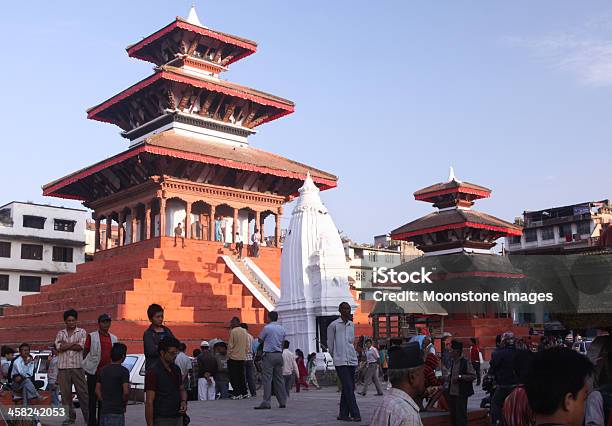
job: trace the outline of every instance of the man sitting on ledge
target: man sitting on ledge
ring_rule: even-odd
[[[419,413],[419,408],[414,399],[422,395],[425,389],[424,363],[420,347],[417,341],[404,346],[393,346],[388,350],[389,362],[388,377],[393,388],[385,395],[381,404],[374,413],[369,426],[423,426]]]

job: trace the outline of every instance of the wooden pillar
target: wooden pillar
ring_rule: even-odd
[[[119,246],[123,246],[124,244],[125,235],[125,231],[123,227],[124,219],[124,214],[125,213],[121,212],[118,215],[118,239],[119,239],[118,243]]]
[[[280,247],[281,227],[281,225],[282,207],[278,209],[278,210],[275,217],[276,221],[275,232],[275,245],[276,247]]]
[[[136,242],[137,230],[137,208],[136,206],[131,208],[131,243],[135,243]]]
[[[111,248],[112,234],[112,213],[110,213],[108,217],[107,215],[106,222],[106,243],[105,248],[107,249]]]
[[[192,203],[190,202],[186,202],[186,215],[185,219],[184,228],[185,238],[187,239],[192,237],[191,234],[191,213]]]
[[[95,235],[94,252],[99,251],[100,249],[100,224],[101,220],[100,217],[96,216],[95,221]]]
[[[150,239],[151,237],[151,202],[147,202],[145,206],[145,216],[144,220],[145,234],[145,239]]]
[[[198,233],[199,239],[203,240],[207,239],[206,238],[203,231],[204,231],[204,227],[203,222],[204,214],[200,212],[199,214],[198,223]]]
[[[215,241],[215,212],[216,208],[215,204],[210,206],[209,227],[209,240],[211,241]]]
[[[166,199],[162,197],[159,197],[160,215],[160,237],[161,237],[165,236],[166,220]]]
[[[238,208],[233,207],[233,215],[232,234],[232,242],[235,242],[236,236],[237,231],[238,233]]]

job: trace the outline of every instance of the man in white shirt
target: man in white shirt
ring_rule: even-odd
[[[354,347],[355,333],[354,325],[351,319],[351,306],[346,302],[342,302],[339,306],[340,317],[328,325],[327,334],[327,340],[328,350],[333,359],[336,371],[342,385],[342,389],[339,413],[337,419],[343,421],[361,421],[360,411],[355,398],[355,371],[358,363],[356,351]]]
[[[283,343],[283,350],[282,354],[283,364],[283,376],[287,397],[289,397],[290,391],[291,388],[296,379],[299,379],[299,373],[297,365],[296,360],[295,354],[289,350],[290,342],[286,340]]]
[[[182,379],[184,385],[189,372],[193,367],[191,359],[185,352],[187,348],[185,343],[180,343],[179,348],[179,352],[175,359],[175,363],[181,371]]]
[[[11,373],[12,379],[12,386],[13,390],[22,392],[22,397],[28,400],[36,398],[43,400],[47,399],[46,397],[42,398],[37,391],[33,382],[35,360],[30,355],[30,346],[26,343],[22,343],[19,347],[19,356],[15,359]]]
[[[378,350],[372,346],[372,339],[367,339],[365,343],[366,347],[364,351],[366,358],[366,368],[363,389],[359,395],[366,396],[368,386],[372,381],[376,388],[378,397],[379,396],[383,395],[382,388],[379,379],[379,368],[380,356]]]

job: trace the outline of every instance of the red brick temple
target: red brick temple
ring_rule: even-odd
[[[96,226],[96,251],[93,261],[78,265],[76,273],[62,276],[54,285],[43,286],[40,293],[23,297],[22,306],[5,308],[0,327],[3,343],[29,342],[36,346],[48,345],[63,325],[62,312],[69,308],[78,309],[80,326],[93,331],[98,314],[107,313],[114,319],[112,331],[135,352],[142,351],[142,334],[148,323],[146,308],[151,302],[164,305],[166,321],[177,337],[194,347],[203,339],[228,337],[228,320],[235,315],[252,326],[251,333],[256,334],[263,323],[267,309],[274,304],[274,292],[256,287],[258,282],[240,262],[233,262],[230,247],[222,242],[215,222],[219,218],[227,225],[222,239],[229,244],[238,231],[247,242],[255,227],[265,230],[265,218],[274,217],[274,235],[254,262],[272,284],[280,285],[280,221],[285,203],[295,195],[308,173],[321,190],[336,187],[337,179],[334,175],[251,146],[247,139],[261,125],[293,112],[295,105],[291,101],[221,79],[219,75],[235,62],[256,52],[256,42],[207,28],[202,25],[192,9],[188,19],[177,18],[166,26],[126,49],[129,56],[155,64],[154,73],[87,111],[88,118],[113,124],[121,128],[123,137],[129,141],[130,148],[43,186],[43,195],[82,201],[92,211]],[[106,249],[112,245],[99,240],[101,226],[119,229],[119,246]],[[180,221],[185,228],[186,248],[174,244],[174,229]]]
[[[459,291],[464,290],[501,291],[525,278],[521,271],[512,266],[507,256],[501,256],[491,251],[499,238],[523,234],[520,227],[490,215],[471,209],[476,200],[489,197],[492,191],[482,186],[457,180],[452,169],[448,180],[419,190],[414,193],[415,199],[433,204],[438,210],[391,231],[391,239],[412,241],[425,255],[396,267],[396,271],[416,271],[422,267],[431,272],[437,291]],[[479,337],[482,348],[494,348],[496,335],[512,329],[519,334],[526,334],[527,329],[514,326],[512,319],[504,307],[481,303],[462,304],[461,306],[441,303],[450,314],[444,320],[444,330],[465,341],[470,337]]]

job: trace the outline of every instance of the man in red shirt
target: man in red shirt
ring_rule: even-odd
[[[470,360],[474,369],[476,373],[477,379],[477,386],[481,384],[481,354],[477,339],[473,336],[470,340],[472,344],[470,348]]]
[[[107,314],[101,314],[98,319],[98,330],[88,334],[86,340],[83,352],[83,358],[82,368],[86,371],[89,397],[89,417],[88,426],[98,426],[99,422],[99,405],[95,390],[99,375],[100,370],[106,365],[111,363],[111,351],[113,344],[117,342],[117,338],[109,332],[111,324],[111,317]]]

